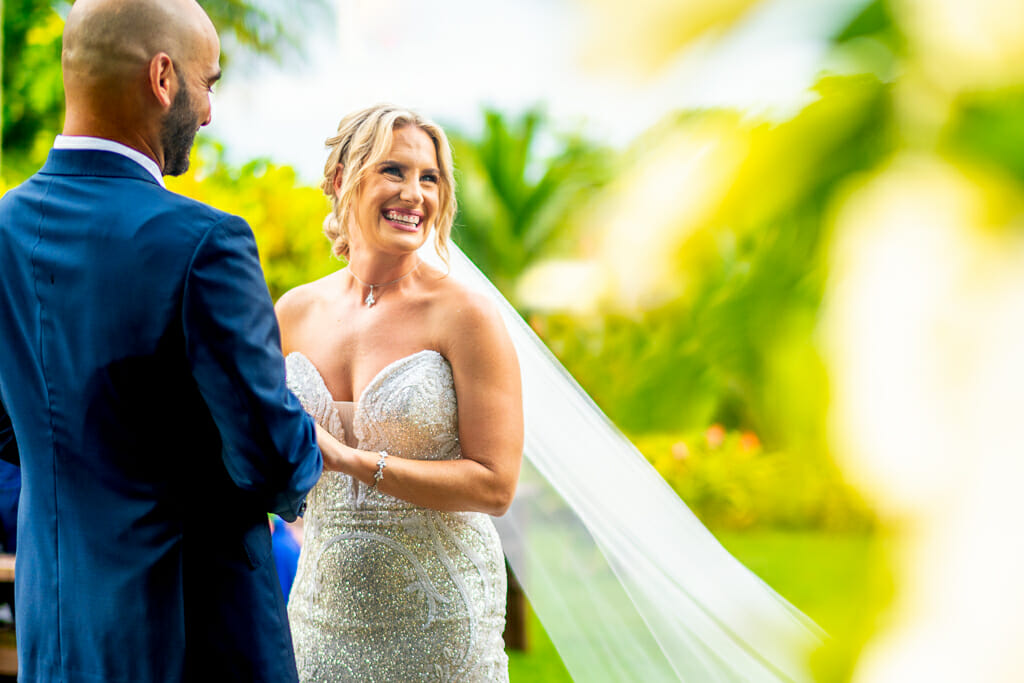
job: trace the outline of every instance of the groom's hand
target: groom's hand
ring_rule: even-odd
[[[348,454],[346,451],[350,450],[333,436],[317,423],[316,428],[317,441],[323,457],[323,466],[325,470],[345,472],[349,469],[345,467]]]

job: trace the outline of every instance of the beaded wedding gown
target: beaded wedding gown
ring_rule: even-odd
[[[476,512],[442,512],[419,507],[376,491],[347,475],[327,471],[308,496],[303,545],[288,607],[299,673],[301,681],[508,681],[507,662],[502,637],[505,612],[506,576],[501,545],[490,516]],[[288,385],[316,421],[336,437],[367,451],[385,450],[397,457],[436,460],[459,458],[457,406],[451,368],[443,355],[427,349],[398,360],[382,369],[355,403],[334,402],[319,372],[305,356],[294,352],[287,357]]]

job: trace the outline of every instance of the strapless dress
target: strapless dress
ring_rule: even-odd
[[[489,515],[472,512],[443,512],[420,507],[376,491],[347,475],[326,471],[307,499],[303,544],[288,608],[300,680],[317,682],[508,681],[507,663],[502,636],[505,618],[506,574],[500,540]],[[294,352],[287,357],[288,384],[310,414],[335,437],[366,451],[386,450],[391,456],[425,460],[460,459],[456,397],[451,367],[441,354],[427,349],[398,360],[383,368],[354,403],[334,402],[320,373],[304,355]]]

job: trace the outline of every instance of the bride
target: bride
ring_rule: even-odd
[[[455,211],[451,155],[442,129],[411,112],[380,105],[345,117],[333,139],[322,186],[334,204],[324,228],[347,268],[286,293],[276,305],[291,388],[333,439],[320,439],[323,447],[337,449],[343,473],[327,473],[309,495],[304,540],[289,610],[300,678],[319,681],[508,680],[503,642],[506,577],[502,549],[490,515],[502,515],[513,499],[524,445],[520,373],[513,346],[494,305],[418,256],[429,236],[443,254]]]
[[[383,104],[347,116],[332,139],[322,187],[334,205],[324,229],[349,267],[288,293],[277,303],[291,386],[321,427],[321,444],[349,463],[343,473],[326,472],[309,497],[302,556],[288,607],[300,676],[305,681],[508,680],[503,645],[505,581],[502,549],[573,678],[583,681],[808,681],[807,658],[825,634],[728,554],[583,392],[482,274],[447,240],[455,210],[451,157],[443,130],[412,112]]]

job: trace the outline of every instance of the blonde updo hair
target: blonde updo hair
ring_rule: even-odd
[[[439,166],[439,197],[438,210],[433,226],[435,243],[438,254],[447,262],[447,244],[456,211],[455,183],[451,150],[445,133],[437,124],[410,110],[387,104],[379,104],[347,115],[341,121],[336,135],[327,139],[326,144],[330,150],[320,188],[331,201],[332,209],[323,224],[324,233],[331,242],[334,256],[348,260],[350,241],[348,227],[351,207],[362,181],[375,164],[382,160],[391,148],[394,130],[412,125],[422,129],[433,141]],[[342,173],[340,192],[337,196],[334,190],[336,175]]]

